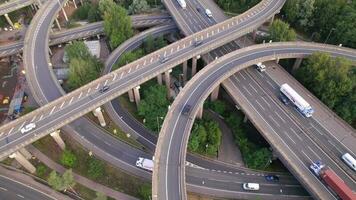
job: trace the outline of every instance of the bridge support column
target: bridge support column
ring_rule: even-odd
[[[42,4],[41,0],[36,0],[38,7],[41,7],[42,5]]]
[[[192,77],[196,74],[197,70],[197,61],[200,57],[200,55],[199,55],[196,57],[192,58]]]
[[[32,156],[30,152],[28,151],[26,150],[28,149],[23,148],[18,151],[27,159],[27,160],[32,158]]]
[[[279,63],[280,59],[281,58],[276,58],[276,63]]]
[[[66,149],[65,148],[65,144],[63,140],[59,134],[60,132],[60,130],[56,130],[55,132],[50,133],[50,135],[55,141],[62,150]]]
[[[172,71],[171,69],[165,72],[165,82],[167,90],[167,98],[169,99],[171,97],[170,92],[171,94],[170,89],[170,74]]]
[[[245,114],[243,121],[245,123],[247,123],[248,119],[246,115]]]
[[[274,20],[275,15],[274,17],[274,15],[270,18],[269,23],[269,25],[273,25],[272,24]]]
[[[61,28],[60,24],[58,20],[58,18],[55,19],[56,24],[59,29],[60,31],[61,29]]]
[[[4,15],[7,21],[11,27],[14,27],[14,25],[7,13],[5,14]]]
[[[183,64],[183,82],[184,86],[187,80],[187,75],[188,65],[188,61],[184,61]]]
[[[196,117],[198,119],[202,119],[203,115],[203,106],[201,106],[198,110]]]
[[[48,48],[49,53],[52,57],[53,54],[49,46]]]
[[[257,34],[257,30],[253,30],[252,34],[252,38],[254,42],[256,39]]]
[[[101,126],[104,127],[106,126],[106,123],[100,107],[96,108],[93,112],[94,116],[95,116],[97,117],[99,121]]]
[[[133,89],[135,101],[136,103],[137,108],[140,102],[140,93],[139,92],[140,86],[138,86]]]
[[[133,90],[129,90],[128,93],[129,97],[129,101],[132,102],[136,101],[134,99],[134,97]]]
[[[66,13],[63,7],[62,6],[62,10],[65,20],[68,22],[69,21]]]
[[[73,0],[74,7],[77,8],[77,6],[75,0]]]
[[[297,72],[295,71],[298,70],[303,60],[303,58],[296,58],[295,62],[292,68],[292,73],[293,73]]]
[[[31,173],[35,173],[36,169],[21,153],[17,151],[17,152],[14,153],[9,156],[11,158],[13,158],[19,163],[28,171]]]
[[[220,89],[220,85],[218,85],[213,91],[213,93],[212,91],[210,98],[211,96],[211,101],[214,101],[218,99],[219,89]]]
[[[162,85],[162,74],[159,74],[157,77],[157,81],[159,85]]]
[[[81,5],[85,4],[83,2],[83,0],[80,0]]]

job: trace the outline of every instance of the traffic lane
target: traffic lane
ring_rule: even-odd
[[[302,154],[299,154],[303,157],[306,157],[306,166],[317,160],[322,160],[340,176],[344,180],[350,184],[353,182],[351,177],[335,163],[333,159],[331,158],[314,143],[307,135],[303,130],[290,116],[292,112],[296,112],[293,108],[287,113],[283,110],[285,106],[281,104],[278,98],[274,98],[268,94],[265,93],[265,98],[269,98],[266,100],[273,103],[269,110],[260,96],[264,93],[261,86],[258,85],[256,81],[253,80],[251,76],[245,72],[239,72],[240,75],[244,74],[246,78],[238,78],[242,81],[248,81],[250,85],[253,89],[246,91],[246,88],[241,88],[250,95],[246,95],[246,98],[249,97],[253,98],[257,101],[251,101],[251,104],[256,107],[256,108],[265,119],[274,126],[282,138],[287,138],[291,141],[290,146],[295,149],[299,149]],[[298,136],[294,134],[302,131],[305,136],[301,135]],[[303,146],[298,148],[297,144],[301,143],[303,141]],[[301,141],[297,139],[303,139]],[[269,113],[268,115],[264,113]]]
[[[350,176],[356,181],[356,174],[341,160],[341,156],[346,152],[352,153],[350,149],[349,149],[333,136],[333,133],[328,130],[313,117],[311,118],[306,118],[299,114],[299,112],[291,112],[290,114],[294,117],[295,121],[302,125],[303,125],[305,131],[309,132],[313,136],[312,139],[318,143],[324,151],[328,152],[328,155],[333,158],[334,161]],[[268,74],[268,68],[265,75],[262,73],[257,73],[259,76],[263,77],[268,84],[265,84],[267,89],[268,89],[276,95],[279,95],[279,86]],[[250,70],[251,74],[257,74],[255,72],[251,71]]]
[[[2,175],[0,175],[0,199],[5,199],[3,200],[9,199],[13,200],[14,199],[24,199],[37,200],[41,199],[46,200],[54,200],[55,198],[48,195],[38,190],[24,184]]]

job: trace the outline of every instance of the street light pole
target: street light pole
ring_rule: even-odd
[[[327,42],[331,34],[334,30],[335,30],[337,29],[333,28],[329,31],[329,33],[325,41],[324,40],[324,44]]]

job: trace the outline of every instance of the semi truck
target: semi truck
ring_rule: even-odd
[[[178,4],[184,9],[186,9],[186,4],[185,0],[177,0]]]
[[[287,98],[288,98],[288,100],[292,102],[298,111],[306,117],[311,117],[314,111],[313,109],[308,102],[301,97],[297,92],[286,83],[282,85],[281,84],[280,91],[281,95],[282,95]]]
[[[310,167],[314,174],[320,178],[329,188],[337,194],[337,196],[343,200],[355,200],[356,198],[356,193],[351,190],[351,189],[335,172],[324,165],[323,165],[321,161],[317,161],[313,163],[312,163]]]
[[[139,157],[136,162],[136,166],[143,169],[150,171],[153,171],[154,164],[153,160],[141,157]]]

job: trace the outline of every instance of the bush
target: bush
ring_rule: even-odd
[[[36,173],[39,177],[43,177],[47,171],[47,167],[45,165],[41,164],[39,166],[38,165],[36,169]]]
[[[72,152],[68,150],[64,150],[63,152],[60,160],[61,164],[69,168],[73,168],[76,165],[77,159],[76,155],[72,153]]]
[[[96,179],[97,178],[102,177],[104,174],[104,164],[99,160],[94,158],[90,158],[89,161],[88,175],[92,178]]]

